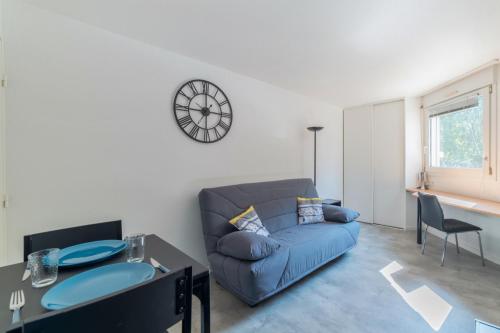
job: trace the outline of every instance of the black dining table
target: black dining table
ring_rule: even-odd
[[[12,319],[12,313],[8,308],[9,303],[12,291],[23,289],[25,296],[25,305],[21,311],[21,319],[25,319],[43,314],[48,311],[41,306],[41,298],[52,286],[72,276],[90,269],[109,264],[123,262],[127,260],[124,250],[121,253],[107,260],[99,262],[94,264],[72,268],[60,268],[58,274],[58,278],[56,282],[49,286],[41,288],[33,288],[31,284],[31,277],[24,281],[21,280],[26,267],[26,262],[0,267],[0,333],[4,332],[10,327]],[[153,234],[146,236],[144,262],[150,263],[149,258],[154,258],[161,264],[167,268],[173,270],[181,269],[188,266],[192,266],[193,282],[193,294],[199,298],[201,305],[201,328],[203,333],[210,333],[210,301],[209,272],[208,268],[193,259],[172,245]]]

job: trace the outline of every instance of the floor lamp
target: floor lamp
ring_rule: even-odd
[[[314,184],[316,187],[316,154],[317,156],[316,149],[316,138],[317,132],[323,129],[323,127],[315,126],[311,127],[307,127],[308,130],[314,132]]]

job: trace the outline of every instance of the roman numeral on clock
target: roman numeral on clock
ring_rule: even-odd
[[[188,112],[189,111],[189,107],[186,105],[176,104],[175,107],[176,110],[179,111],[184,111]]]
[[[195,82],[189,82],[188,85],[191,90],[192,90],[193,94],[194,95],[198,95],[198,91],[194,83]]]
[[[218,126],[222,127],[225,131],[228,131],[230,127],[230,126],[222,121],[220,121],[218,125]]]
[[[206,81],[202,81],[202,94],[208,95],[209,93],[209,83]]]
[[[189,100],[190,100],[190,98],[183,90],[179,90],[179,94]]]
[[[210,142],[210,133],[208,129],[204,129],[204,139],[203,137],[204,142]]]
[[[192,118],[188,115],[183,117],[179,119],[178,120],[179,124],[182,128],[186,128],[192,121]]]
[[[200,127],[199,127],[196,125],[195,124],[191,130],[190,129],[189,135],[194,138],[196,138],[199,131]]]
[[[213,128],[215,135],[215,136],[218,141],[221,137],[221,135],[217,129],[217,127],[215,127]]]

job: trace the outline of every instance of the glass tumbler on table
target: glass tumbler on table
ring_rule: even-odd
[[[47,286],[53,283],[57,280],[58,272],[59,253],[59,249],[55,248],[51,249],[47,249],[35,252],[28,255],[28,266],[30,270],[31,276],[32,286],[35,288],[39,288]]]
[[[127,244],[127,261],[131,263],[136,262],[141,262],[144,260],[145,244],[145,234],[133,234],[126,237],[125,240]]]

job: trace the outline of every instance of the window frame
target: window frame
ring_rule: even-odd
[[[485,178],[496,178],[496,134],[495,117],[493,117],[492,98],[492,84],[463,94],[453,96],[425,108],[423,113],[424,117],[424,150],[423,148],[425,168],[430,176],[447,176],[484,179]],[[444,103],[448,103],[458,98],[465,98],[480,94],[483,98],[483,164],[481,168],[460,168],[436,167],[431,165],[431,141],[430,110],[435,107]]]

